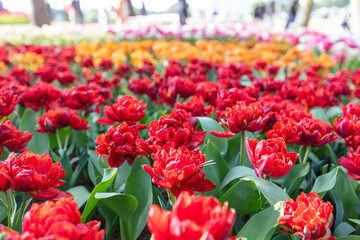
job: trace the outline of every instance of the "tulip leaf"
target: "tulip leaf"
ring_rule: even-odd
[[[128,219],[134,212],[137,207],[138,203],[137,199],[134,196],[126,194],[116,193],[95,193],[95,198],[100,200],[100,202],[104,204],[118,215],[120,219],[127,221]]]
[[[284,201],[289,198],[290,198],[288,194],[285,191],[275,184],[267,180],[254,176],[248,176],[246,178],[254,181],[258,188],[260,192],[261,192],[271,205],[275,205],[276,203],[280,201]]]
[[[356,218],[358,215],[356,208],[356,203],[359,203],[359,200],[350,182],[351,181],[356,181],[348,178],[347,174],[340,169],[338,172],[337,176],[336,183],[333,189],[336,193],[339,198],[340,198],[343,205],[345,215],[345,219],[350,218]]]
[[[37,124],[36,117],[36,112],[31,109],[27,108],[24,112],[20,120],[20,123],[19,130],[24,131],[28,131],[32,133],[33,133],[33,135],[30,141],[28,142],[27,149],[33,153],[42,154],[49,151],[50,147],[49,138],[48,139],[48,134],[44,133],[37,132],[35,129]]]
[[[224,179],[220,187],[221,189],[225,187],[227,184],[236,179],[239,178],[250,176],[256,176],[255,172],[253,169],[243,166],[238,166],[233,168],[228,172],[228,173]]]
[[[247,75],[244,75],[242,76],[240,82],[241,80],[241,85],[244,87],[248,86],[252,86],[253,84],[250,79]]]
[[[227,138],[223,138],[217,137],[209,133],[210,130],[221,132],[225,131],[224,130],[217,121],[211,118],[207,117],[198,117],[201,127],[203,131],[207,131],[207,133],[204,140],[205,144],[210,139],[216,147],[223,157],[227,153],[228,147],[228,140]]]
[[[106,168],[108,169],[104,169],[104,173],[102,181],[97,185],[95,187],[91,193],[87,202],[84,210],[81,217],[83,223],[87,222],[87,221],[89,217],[93,212],[99,201],[99,200],[95,198],[95,194],[98,193],[105,192],[108,188],[116,176],[117,170],[116,168]]]
[[[333,235],[337,237],[344,236],[346,236],[354,232],[355,231],[356,231],[353,226],[346,222],[343,222],[339,224],[335,229]]]
[[[350,221],[358,225],[360,225],[360,220],[358,219],[349,219]]]
[[[283,68],[280,68],[275,77],[275,79],[277,79],[283,81],[285,80],[286,76],[285,68],[281,67]]]
[[[317,192],[321,198],[329,191],[335,187],[336,181],[339,169],[339,167],[337,167],[330,171],[330,172],[320,176],[316,178],[315,182],[311,191],[312,192]]]
[[[201,149],[202,155],[203,153],[206,157],[206,161],[210,165],[206,165],[202,168],[202,172],[206,173],[206,178],[213,182],[217,187],[211,191],[201,194],[207,196],[212,195],[216,197],[220,197],[220,189],[219,187],[228,172],[229,172],[230,168],[217,149],[210,139],[209,139],[207,144]]]
[[[336,237],[336,240],[360,240],[360,236],[358,235],[347,235],[349,236]]]
[[[261,196],[259,192],[255,183],[251,180],[247,180],[241,179],[241,180],[224,193],[219,200],[221,203],[228,202],[230,207],[235,209],[238,216],[242,215],[246,215],[256,211],[260,209],[262,205]]]
[[[77,204],[78,204],[78,208],[81,208],[87,201],[89,199],[90,193],[84,186],[76,186],[72,188],[66,191],[74,196],[74,199]]]
[[[216,77],[217,79],[217,73],[215,69],[211,69],[207,74],[207,80],[211,82],[215,82],[217,81]]]
[[[146,225],[150,206],[152,204],[153,196],[151,177],[143,170],[142,165],[149,164],[148,160],[143,157],[137,157],[134,162],[129,176],[126,182],[124,193],[129,194],[135,197],[138,202],[138,206],[133,214],[130,215],[127,221],[124,221],[124,225],[127,225],[126,230],[129,230],[126,233],[129,238],[130,239],[136,240]]]
[[[312,114],[314,119],[315,118],[320,119],[326,122],[330,122],[330,120],[327,115],[324,109],[319,107],[316,107],[310,110],[310,111]]]
[[[296,189],[300,186],[301,183],[304,176],[308,173],[309,169],[309,164],[307,163],[303,163],[305,164],[300,164],[294,165],[290,171],[289,171],[285,177],[284,181],[281,187],[281,188],[285,189],[288,194],[290,194]]]
[[[328,109],[326,113],[328,118],[331,120],[332,120],[336,117],[341,117],[343,114],[343,112],[340,106],[333,106]]]
[[[251,217],[238,234],[237,237],[243,237],[247,239],[253,239],[270,240],[272,237],[278,225],[277,221],[282,211],[282,203],[280,202],[273,206],[263,210]]]

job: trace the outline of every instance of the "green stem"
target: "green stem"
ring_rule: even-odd
[[[124,225],[123,221],[119,218],[120,226],[120,230],[121,240],[126,240],[126,236],[125,232]]]
[[[23,197],[22,202],[19,213],[16,223],[14,231],[15,230],[17,231],[19,229],[20,223],[22,219],[23,214],[25,209],[26,202],[29,194],[28,192],[25,192]]]
[[[5,194],[7,205],[7,211],[8,217],[7,215],[8,219],[8,226],[11,230],[12,226],[11,217],[11,210],[10,203],[7,191],[4,192]]]
[[[243,130],[242,132],[241,130],[241,135],[240,150],[240,166],[243,166],[244,159],[245,143],[245,130]]]
[[[56,129],[56,136],[57,142],[59,149],[59,154],[61,149],[62,153],[63,151],[62,144],[60,136],[60,130],[58,129]],[[60,155],[62,158],[61,154]]]
[[[307,145],[309,146],[306,146],[305,154],[304,155],[303,162],[301,163],[306,163],[308,159],[309,154],[311,149],[311,145]]]
[[[65,142],[64,147],[64,153],[67,149],[68,141],[70,137],[72,129],[71,128],[68,132]]]
[[[168,194],[169,198],[170,202],[171,200],[172,205],[174,205],[176,201],[176,197],[171,193],[170,189],[167,189]]]

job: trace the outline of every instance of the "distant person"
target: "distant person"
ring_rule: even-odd
[[[75,11],[75,15],[76,23],[82,23],[80,24],[84,23],[84,20],[82,12],[80,6],[80,1],[78,0],[72,0],[72,5]]]
[[[143,16],[147,15],[146,7],[145,6],[144,2],[142,2],[141,15],[143,15]]]
[[[186,0],[178,0],[178,6],[180,21],[181,25],[185,25],[186,23],[186,19],[188,16],[188,3],[187,5]]]
[[[299,1],[293,1],[293,3],[290,9],[289,17],[287,23],[285,27],[285,29],[289,28],[290,24],[293,24],[291,23],[295,22],[297,11],[299,3]]]
[[[213,19],[215,19],[217,17],[218,13],[216,9],[212,12],[214,13],[212,15]]]
[[[349,15],[350,14],[346,13],[341,24],[342,28],[348,31],[350,31],[350,27],[348,22],[349,20]]]
[[[268,27],[271,29],[273,26],[274,19],[275,9],[275,1],[272,1],[267,7],[267,12],[266,10],[268,20],[266,22],[268,23]]]
[[[0,11],[5,11],[6,10],[3,5],[2,1],[0,0]]]

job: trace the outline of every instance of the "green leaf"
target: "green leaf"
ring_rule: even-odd
[[[201,127],[203,131],[207,131],[207,133],[204,140],[205,144],[210,139],[219,151],[223,157],[226,153],[228,149],[228,140],[227,138],[223,138],[217,137],[209,133],[210,130],[221,132],[225,131],[224,130],[217,121],[211,118],[207,117],[198,117]]]
[[[288,172],[282,185],[281,188],[285,189],[288,194],[290,194],[296,189],[300,186],[301,183],[304,176],[308,173],[309,169],[309,164],[307,163],[303,164],[300,164],[294,165],[290,171]]]
[[[253,169],[243,166],[238,166],[233,168],[232,168],[225,177],[220,187],[221,189],[223,188],[229,183],[233,180],[236,180],[234,179],[250,176],[256,176],[255,172]]]
[[[337,237],[336,240],[360,240],[360,236],[356,235],[348,235],[350,236]]]
[[[260,209],[262,205],[261,197],[255,183],[251,180],[246,180],[242,179],[228,190],[223,195],[219,200],[221,203],[228,202],[230,207],[235,209],[238,216],[242,215],[246,215],[256,211]]]
[[[116,193],[95,193],[95,198],[100,200],[100,202],[104,204],[118,215],[121,220],[127,221],[129,217],[133,214],[138,205],[138,201],[137,200],[134,196],[126,194]]]
[[[328,109],[326,113],[328,118],[331,120],[333,120],[333,118],[337,117],[341,117],[343,114],[343,112],[340,106],[333,106]]]
[[[360,220],[358,219],[349,219],[350,221],[358,225],[360,225]]]
[[[78,204],[78,208],[80,208],[88,201],[90,194],[90,192],[83,186],[77,186],[72,188],[68,190],[67,191],[67,192],[72,194],[74,197],[75,202]]]
[[[108,188],[116,176],[117,170],[116,168],[107,168],[109,169],[104,169],[104,173],[102,181],[94,188],[89,197],[89,199],[86,204],[83,212],[81,218],[83,223],[87,222],[87,220],[89,216],[94,210],[99,201],[99,200],[94,197],[96,193],[98,193],[105,192]]]
[[[24,111],[24,112],[20,120],[20,123],[19,130],[24,131],[28,131],[32,133],[33,133],[33,135],[31,139],[28,143],[27,147],[31,152],[39,154],[42,154],[46,152],[49,152],[50,146],[48,135],[46,133],[42,133],[35,131],[37,123],[36,118],[36,112],[28,108]]]
[[[344,236],[346,236],[354,232],[355,231],[356,231],[353,226],[346,222],[343,222],[341,223],[336,227],[333,235],[337,237]]]
[[[327,115],[324,109],[319,107],[316,107],[310,110],[311,114],[312,113],[314,118],[320,119],[326,122],[330,122],[330,120]]]
[[[324,197],[325,194],[332,189],[333,189],[336,183],[337,176],[339,169],[339,167],[337,167],[333,169],[333,170],[326,174],[322,175],[317,178],[316,179],[312,189],[311,192],[316,192],[318,193],[320,197]]]
[[[137,239],[140,234],[146,225],[150,206],[152,204],[153,196],[151,180],[151,177],[143,170],[142,165],[149,164],[148,159],[141,157],[137,157],[133,163],[131,172],[126,182],[124,193],[132,195],[136,198],[138,202],[138,206],[134,213],[131,215],[125,224],[127,227],[129,239]]]
[[[241,85],[244,87],[248,86],[252,86],[253,84],[250,79],[247,75],[243,75],[241,78]]]
[[[360,202],[354,190],[351,185],[350,181],[355,181],[348,178],[347,174],[340,169],[338,172],[337,176],[336,183],[333,189],[341,200],[344,209],[345,215],[345,219],[350,218],[357,218],[358,214],[355,205]]]
[[[280,187],[273,183],[264,179],[256,177],[257,176],[249,176],[245,179],[249,179],[254,181],[258,188],[260,192],[261,192],[271,205],[275,205],[276,203],[280,201],[284,201],[289,198],[288,194],[284,191]]]
[[[262,74],[258,71],[254,69],[252,69],[252,74],[253,72],[254,77],[258,78],[262,77]]]
[[[237,237],[243,237],[249,239],[270,240],[274,233],[278,225],[277,220],[281,213],[282,209],[282,203],[278,203],[272,207],[265,209],[251,217],[245,225],[238,234]]]
[[[211,69],[208,73],[207,76],[207,80],[211,82],[216,82],[217,77],[217,73],[215,69]]]
[[[212,143],[210,139],[207,144],[201,149],[202,155],[203,153],[206,157],[206,162],[210,162],[210,164],[203,167],[202,170],[206,175],[206,178],[213,182],[217,186],[212,191],[206,192],[202,194],[207,196],[212,195],[216,197],[220,197],[221,196],[220,191],[220,187],[219,187],[226,175],[229,171],[230,169],[228,165],[220,154],[219,152],[213,143]],[[209,161],[214,161],[212,162]]]
[[[281,68],[280,68],[275,77],[275,79],[281,80],[284,81],[286,77],[285,68],[283,67]]]

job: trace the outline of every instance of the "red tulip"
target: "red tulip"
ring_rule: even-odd
[[[214,111],[214,107],[211,105],[205,106],[203,98],[200,96],[201,97],[196,96],[192,96],[192,97],[189,102],[186,102],[182,103],[178,102],[176,105],[176,109],[184,109],[186,112],[191,113],[192,116],[207,116],[211,114]]]
[[[42,115],[42,117],[37,118],[37,121],[40,127],[36,131],[47,133],[55,133],[57,128],[58,129],[64,128],[70,125],[73,129],[78,130],[86,130],[91,128],[87,126],[88,122],[87,120],[83,119],[81,119],[76,110],[65,109],[61,108],[57,108],[53,110],[50,110]]]
[[[250,139],[246,138],[246,147],[250,162],[251,162],[257,175],[261,178],[265,176],[269,177],[278,178],[285,176],[290,170],[293,166],[297,160],[298,154],[294,152],[287,152],[286,146],[285,142],[283,138],[273,138],[268,140],[264,140]]]
[[[297,197],[296,202],[292,199],[287,199],[284,203],[284,215],[278,218],[278,222],[280,225],[278,229],[283,234],[290,235],[294,233],[302,238],[307,240],[328,239],[331,235],[330,228],[333,222],[333,207],[330,202],[325,202],[320,198],[316,192],[314,192],[307,194],[303,193]]]
[[[2,88],[0,90],[0,117],[1,119],[9,115],[14,111],[15,107],[19,101],[18,95],[13,91],[9,90],[6,90]]]
[[[58,190],[54,188],[63,185],[65,181],[59,179],[65,176],[65,171],[61,169],[61,163],[53,163],[52,159],[48,153],[44,153],[43,155],[40,155],[29,152],[25,152],[18,157],[14,155],[10,155],[6,160],[5,163],[7,167],[9,175],[11,178],[11,187],[17,191],[26,192],[30,192],[30,194],[36,198],[43,199],[52,199],[58,196]]]
[[[180,97],[185,98],[189,97],[189,96],[193,95],[195,90],[193,81],[190,81],[192,80],[186,78],[182,78],[178,76],[174,76],[174,77],[169,78],[167,83],[169,87],[170,90],[174,92],[175,96],[180,95]]]
[[[210,103],[210,104],[215,106],[216,104],[217,95],[220,89],[220,84],[216,82],[211,82],[205,81],[207,82],[200,82],[197,84],[196,85],[195,92],[197,96],[202,96],[206,102]]]
[[[177,149],[172,148],[168,150],[163,149],[151,155],[154,160],[154,167],[152,168],[147,165],[143,165],[144,170],[152,177],[152,182],[157,185],[165,189],[170,189],[174,196],[178,197],[181,191],[190,191],[192,195],[195,191],[204,192],[212,190],[216,185],[209,180],[204,178],[206,173],[200,172],[206,161],[205,155],[201,154],[201,150],[191,151],[183,146]]]
[[[10,189],[10,181],[11,179],[9,175],[8,171],[4,162],[0,161],[0,191],[6,191],[6,190]]]
[[[267,136],[267,138],[275,138],[282,137],[288,145],[289,144],[298,144],[300,139],[300,129],[297,122],[289,118],[288,119],[281,121],[275,123],[272,130],[268,131]]]
[[[96,123],[107,125],[111,125],[124,122],[125,121],[132,125],[137,121],[141,121],[141,120],[145,115],[145,111],[147,107],[147,103],[143,104],[143,102],[129,95],[125,95],[120,98],[115,100],[115,104],[106,105],[104,108],[104,114],[107,118],[99,118]]]
[[[335,118],[333,123],[335,131],[342,137],[345,138],[349,137],[350,135],[359,134],[360,134],[360,119],[354,116],[353,117],[347,116],[348,117],[339,118]]]
[[[29,211],[25,214],[22,227],[22,234],[10,230],[1,225],[0,231],[8,235],[6,239],[13,240],[55,239],[70,240],[101,240],[104,238],[105,230],[99,230],[100,222],[96,221],[92,221],[85,224],[81,224],[81,219],[80,212],[76,203],[73,198],[62,198],[56,202],[47,201],[40,205],[36,203],[32,205]]]
[[[356,150],[360,145],[360,134],[355,134],[351,135],[344,139],[348,147],[354,150]]]
[[[226,239],[234,224],[236,219],[236,214],[234,209],[228,209],[228,203],[226,202],[222,205],[216,198],[212,197],[199,196],[191,197],[188,192],[182,192],[173,207],[171,212],[163,210],[156,205],[152,205],[149,211],[148,226],[151,233],[153,234],[154,240],[192,240],[205,239],[224,240]]]
[[[347,153],[347,158],[343,156],[339,159],[339,163],[345,168],[346,168],[349,174],[347,175],[351,178],[357,180],[360,176],[360,147],[358,147],[355,152],[352,149],[351,151]]]
[[[59,105],[57,101],[58,100],[60,99],[62,93],[61,90],[54,86],[53,84],[49,83],[35,83],[35,85],[31,88],[30,88],[21,95],[21,103],[25,105],[25,107],[28,107],[36,111],[41,110],[39,109],[43,107],[47,112],[49,109],[53,109]]]
[[[144,141],[140,139],[137,141],[140,147],[144,150],[150,153],[156,152],[162,148],[177,148],[181,146],[186,146],[189,150],[193,150],[204,142],[204,140],[206,133],[205,131],[201,132],[195,129],[193,125],[187,117],[188,115],[185,111],[181,110],[177,110],[170,114],[162,116],[159,120],[155,120],[150,123],[149,128],[149,139]]]
[[[325,145],[331,142],[338,140],[338,137],[333,130],[333,129],[330,123],[324,122],[324,121],[320,119],[310,118],[304,118],[299,122],[299,126],[301,133],[301,138],[299,143],[297,144],[304,145],[310,145],[314,147],[320,147]]]
[[[4,145],[9,151],[19,153],[24,152],[28,143],[31,139],[32,137],[32,133],[27,132],[29,131],[22,132],[15,128],[10,120],[6,120],[5,122],[0,123],[0,156],[2,153]]]
[[[104,104],[105,100],[103,96],[100,93],[100,87],[92,85],[91,86],[87,85],[78,85],[80,86],[72,87],[74,88],[64,90],[64,92],[62,97],[64,104],[65,107],[69,107],[70,109],[74,109],[87,111],[90,107],[96,106],[95,110],[98,112],[98,106]]]
[[[130,126],[125,122],[115,127],[110,127],[106,134],[101,134],[96,138],[96,142],[98,145],[95,150],[95,154],[103,155],[103,157],[109,156],[108,163],[110,167],[119,167],[123,164],[125,160],[132,164],[135,158],[140,155],[147,156],[147,154],[136,145],[136,139],[140,138],[138,131],[139,131],[139,125]]]
[[[250,131],[251,132],[255,132],[263,129],[273,113],[271,112],[265,113],[263,106],[259,102],[251,103],[248,105],[243,101],[237,102],[237,104],[230,108],[227,108],[225,114],[225,120],[222,118],[220,123],[223,127],[228,128],[231,133],[233,133],[232,136],[244,130]],[[227,137],[232,135],[228,132],[222,133],[218,133],[211,131],[213,135],[221,137]]]

